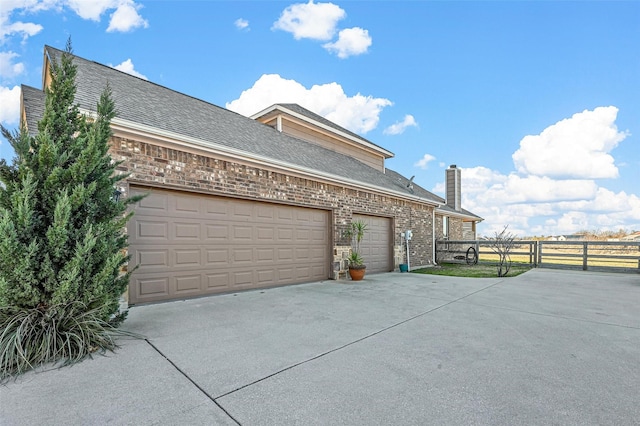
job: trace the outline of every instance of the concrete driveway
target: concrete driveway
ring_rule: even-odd
[[[0,425],[96,425],[113,424],[156,425],[409,424],[564,424],[638,424],[640,413],[640,275],[536,269],[518,277],[503,279],[470,279],[394,273],[371,275],[358,284],[331,281],[131,308],[125,328],[147,335],[148,340],[125,340],[117,353],[95,357],[72,367],[31,373],[0,387]]]

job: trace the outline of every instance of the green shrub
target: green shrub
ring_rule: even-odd
[[[0,340],[1,375],[5,376],[39,363],[64,359],[74,362],[97,349],[113,349],[113,342],[104,335],[125,318],[127,312],[119,312],[119,299],[128,285],[130,271],[122,272],[128,260],[126,253],[127,240],[124,230],[129,217],[126,213],[127,206],[140,198],[114,200],[114,188],[127,176],[114,173],[118,164],[109,157],[110,121],[115,115],[115,106],[107,86],[97,105],[97,114],[93,119],[83,116],[74,102],[76,70],[69,42],[66,51],[60,58],[51,58],[51,86],[46,89],[45,109],[36,136],[29,135],[25,128],[13,134],[3,127],[2,132],[17,153],[12,165],[0,162],[0,209],[0,304],[3,331]]]

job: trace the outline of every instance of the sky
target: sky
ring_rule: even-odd
[[[485,219],[478,227],[478,235],[492,236],[505,227],[518,236],[562,235],[582,231],[640,230],[640,1],[460,1],[284,1],[58,0],[1,0],[0,5],[0,123],[11,130],[19,125],[20,84],[41,88],[44,44],[63,49],[69,36],[76,54],[248,116],[276,103],[297,103],[395,153],[386,165],[443,197],[445,169],[454,163],[462,169],[462,206]],[[0,137],[0,157],[10,161],[15,154],[8,142]]]

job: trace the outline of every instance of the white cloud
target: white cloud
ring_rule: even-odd
[[[484,218],[480,235],[492,235],[508,224],[511,231],[523,235],[549,235],[568,234],[587,229],[617,230],[621,228],[636,229],[640,228],[640,197],[622,192],[615,193],[605,188],[597,186],[593,180],[567,179],[554,179],[546,177],[532,176],[521,177],[514,172],[507,175],[482,167],[462,168],[462,206]],[[434,187],[434,192],[444,193],[444,181]]]
[[[0,15],[0,44],[4,41],[6,36],[19,35],[25,40],[29,37],[37,34],[44,29],[42,26],[38,24],[21,22],[21,21],[10,23],[8,21],[8,17],[5,18],[4,16]]]
[[[418,167],[425,170],[428,168],[428,164],[436,159],[437,158],[429,154],[425,154],[420,160],[415,163],[414,162],[414,167]]]
[[[32,23],[19,21],[15,22],[11,22],[11,15],[16,10],[21,10],[31,12],[35,12],[52,8],[56,6],[58,0],[3,0],[0,4],[0,45],[4,42],[6,37],[16,35],[22,37],[23,41],[29,37],[38,34],[43,28],[41,25]]]
[[[12,60],[20,55],[10,51],[8,52],[0,52],[0,79],[9,79],[19,75],[23,73],[24,69],[24,64],[20,62],[16,63]]]
[[[408,114],[404,117],[403,121],[394,123],[394,124],[386,128],[383,132],[385,134],[392,135],[396,135],[401,134],[409,127],[417,127],[418,124],[413,116]]]
[[[18,21],[11,23],[11,15],[16,11],[31,13],[46,10],[61,10],[67,7],[83,19],[98,21],[106,11],[116,9],[111,15],[110,23],[107,31],[117,31],[126,32],[139,27],[148,27],[148,22],[139,15],[138,10],[142,7],[133,0],[2,0],[0,10],[0,43],[4,42],[6,37],[16,35],[20,36],[25,40],[29,37],[37,34],[43,30],[43,26],[35,23]]]
[[[335,52],[339,58],[344,59],[350,56],[359,55],[367,52],[372,43],[372,39],[369,35],[368,31],[358,27],[346,29],[339,31],[338,40],[334,42],[324,44],[323,47],[331,52]]]
[[[272,28],[292,33],[295,39],[299,40],[305,38],[324,41],[329,40],[334,36],[338,21],[342,20],[346,15],[345,11],[338,6],[332,3],[315,3],[311,0],[307,3],[299,3],[288,6],[282,13],[279,19],[274,23]]]
[[[247,20],[240,18],[233,22],[237,29],[242,30],[248,30],[249,28],[249,23]]]
[[[260,77],[251,88],[242,92],[239,98],[226,104],[226,108],[247,116],[252,115],[276,103],[296,103],[352,131],[364,134],[378,126],[379,116],[383,108],[392,104],[391,100],[358,94],[348,97],[340,84],[334,82],[320,85],[315,85],[308,89],[294,80],[287,80],[276,74],[265,74]]]
[[[67,0],[67,5],[80,17],[87,20],[100,21],[100,18],[103,13],[110,9],[117,8],[120,2],[119,0]]]
[[[148,78],[144,75],[134,69],[134,65],[131,59],[128,59],[115,66],[109,65],[111,66],[115,69],[143,79],[148,81]]]
[[[119,4],[116,10],[111,15],[111,17],[107,32],[127,32],[140,27],[146,28],[149,26],[148,22],[139,15],[138,11],[142,6],[135,3],[129,0],[125,0]]]
[[[629,133],[619,132],[615,124],[618,109],[613,106],[596,108],[592,111],[586,110],[546,128],[543,132],[536,136],[529,135],[522,139],[520,147],[512,156],[516,168],[519,173],[541,176],[581,178],[585,179],[614,178],[618,176],[618,170],[610,153]]]
[[[20,96],[21,90],[19,86],[15,86],[12,88],[4,87],[0,86],[0,123],[7,125],[18,125],[20,114]]]

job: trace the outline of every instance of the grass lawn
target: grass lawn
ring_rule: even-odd
[[[443,263],[438,266],[420,269],[412,271],[412,273],[453,276],[479,278],[497,278],[497,267],[495,264],[485,263],[478,263],[480,264],[470,266],[465,264],[449,263]],[[530,264],[513,263],[507,277],[511,277],[519,275],[531,269]]]

